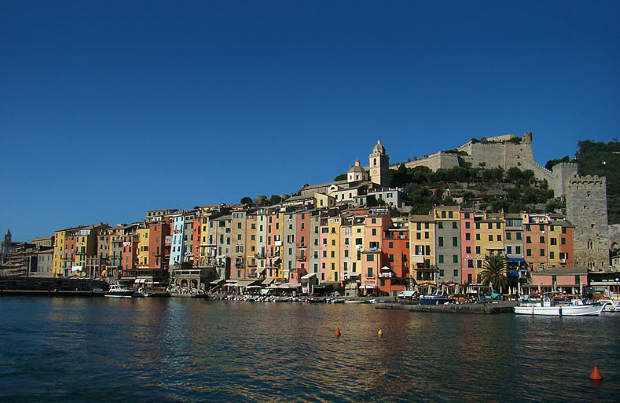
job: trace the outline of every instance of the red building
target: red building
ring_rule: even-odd
[[[401,291],[405,290],[410,279],[409,257],[409,232],[407,227],[404,223],[395,222],[393,228],[385,229],[382,241],[382,265],[379,272],[379,290],[395,297]]]

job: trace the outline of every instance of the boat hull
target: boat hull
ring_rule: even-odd
[[[603,310],[606,304],[602,305],[596,304],[586,304],[582,305],[554,306],[516,306],[514,309],[516,314],[527,315],[556,316],[598,316]]]

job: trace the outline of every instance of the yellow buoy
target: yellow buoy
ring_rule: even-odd
[[[382,330],[380,329],[378,332],[378,336],[381,337],[383,334]]]

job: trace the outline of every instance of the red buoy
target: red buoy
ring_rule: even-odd
[[[594,367],[594,368],[589,377],[592,380],[601,380],[603,379],[596,365],[596,363]]]
[[[338,327],[337,327],[336,331],[334,335],[336,337],[340,337],[341,335],[341,333]]]

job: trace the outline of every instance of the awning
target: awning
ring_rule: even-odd
[[[368,289],[372,289],[377,288],[377,286],[373,284],[369,285],[363,285],[359,287],[361,288]]]
[[[509,258],[508,257],[507,262],[524,262],[526,261],[522,258]]]
[[[274,278],[265,278],[262,282],[261,284],[264,285],[269,285],[273,283],[274,282]]]
[[[316,273],[309,273],[301,277],[301,279],[309,279],[316,276]]]
[[[244,287],[250,286],[251,285],[257,282],[259,280],[253,280],[249,279],[247,280],[237,280],[237,286]]]

